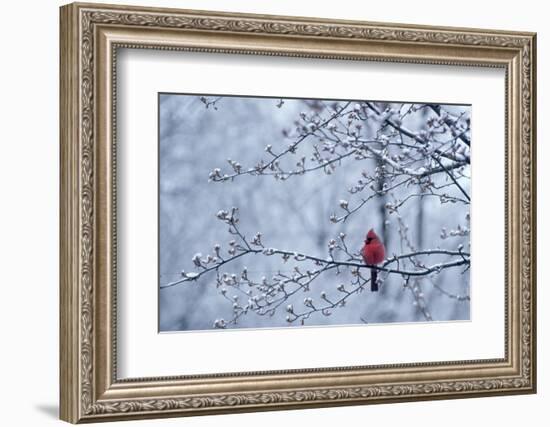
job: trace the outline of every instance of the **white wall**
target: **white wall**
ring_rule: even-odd
[[[2,4],[0,86],[0,201],[0,317],[2,349],[0,353],[1,424],[37,426],[60,424],[57,418],[58,382],[58,111],[58,7],[61,3],[56,0],[8,2]],[[550,128],[542,118],[550,116],[550,102],[545,98],[548,94],[550,35],[543,2],[532,0],[487,2],[464,0],[459,2],[394,0],[390,2],[362,2],[351,0],[326,1],[274,0],[270,2],[239,0],[199,0],[173,1],[132,0],[136,4],[190,8],[426,24],[538,31],[538,38],[539,196],[539,342],[539,395],[533,395],[385,405],[260,413],[155,421],[128,422],[123,425],[167,425],[209,426],[238,423],[242,426],[265,425],[331,425],[335,424],[388,426],[406,424],[410,426],[455,426],[478,425],[485,420],[499,426],[526,425],[543,425],[538,419],[548,412],[550,378],[546,364],[550,354],[550,339],[544,335],[550,319],[548,307],[550,293],[545,287],[550,270],[545,262],[550,246],[542,237],[550,235],[548,222],[542,220],[549,215],[550,198],[544,189],[550,180],[550,169],[544,165],[550,161],[550,148],[542,143],[548,139]]]

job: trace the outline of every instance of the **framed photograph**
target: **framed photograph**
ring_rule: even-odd
[[[536,144],[536,36],[532,33],[88,4],[72,4],[61,7],[61,213],[60,354],[61,418],[71,423],[526,393],[536,392]]]

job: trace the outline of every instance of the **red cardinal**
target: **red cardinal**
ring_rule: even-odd
[[[368,265],[376,265],[384,261],[385,257],[385,250],[384,245],[376,234],[373,229],[370,229],[366,236],[365,243],[361,251],[361,254],[365,263]],[[377,269],[371,269],[371,291],[378,291],[377,274]]]

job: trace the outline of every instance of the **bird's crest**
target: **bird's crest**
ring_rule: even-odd
[[[368,232],[366,236],[366,240],[371,240],[378,239],[378,237],[377,235],[372,228],[368,231]]]
[[[374,240],[380,240],[380,239],[373,229],[371,228],[365,237],[365,243],[369,243],[373,241]]]

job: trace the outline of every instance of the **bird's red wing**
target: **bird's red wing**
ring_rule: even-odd
[[[365,247],[364,256],[365,263],[371,265],[375,265],[380,263],[384,261],[385,255],[384,246],[380,243],[372,243]]]
[[[374,260],[376,264],[382,263],[384,261],[385,257],[385,252],[383,244],[382,245],[381,243],[377,245],[374,256],[375,260]]]

